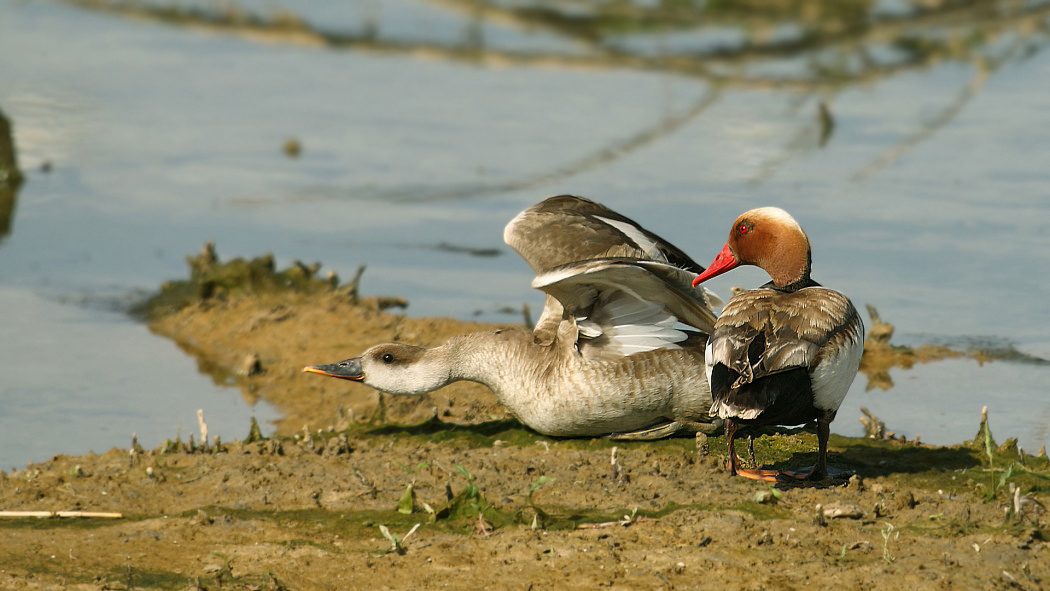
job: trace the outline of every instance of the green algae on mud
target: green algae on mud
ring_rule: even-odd
[[[953,446],[935,446],[897,440],[850,437],[832,434],[829,445],[829,461],[834,466],[851,470],[865,478],[893,476],[910,480],[928,490],[949,488],[957,475],[1000,473],[1012,465],[1017,467],[1015,476],[1033,491],[1043,491],[1040,478],[1037,469],[1050,473],[1050,461],[1045,456],[1021,455],[1013,439],[994,449],[995,465],[1002,468],[988,468],[984,442],[977,439]],[[695,454],[696,444],[693,438],[672,438],[656,441],[626,442],[605,438],[555,438],[536,433],[512,418],[467,425],[443,422],[435,417],[421,423],[410,425],[393,424],[352,426],[346,431],[382,441],[407,445],[421,442],[440,443],[462,449],[507,446],[525,447],[556,444],[570,449],[591,450],[622,448],[668,455]],[[760,462],[781,469],[810,465],[815,459],[816,436],[809,430],[788,429],[783,432],[759,436],[754,441],[755,456]],[[723,436],[708,437],[709,450],[722,450],[725,444]]]
[[[132,310],[133,314],[147,319],[174,311],[195,303],[216,299],[221,300],[233,295],[292,291],[310,293],[335,290],[339,283],[338,276],[331,272],[324,280],[316,276],[321,264],[306,265],[297,261],[286,269],[278,271],[275,266],[273,255],[267,254],[251,259],[236,258],[221,263],[216,253],[214,243],[208,241],[196,256],[185,257],[191,273],[188,279],[167,281],[162,284],[158,292]]]
[[[1002,525],[977,527],[960,520],[932,522],[922,530],[927,534],[958,535],[992,530],[1016,534],[1025,529],[1024,520],[1036,523],[1039,539],[1050,539],[1050,534],[1037,525],[1044,506],[1034,498],[1050,491],[1050,459],[1021,452],[1013,439],[996,446],[985,416],[974,440],[951,446],[931,446],[912,442],[832,435],[829,448],[832,465],[852,470],[864,480],[891,480],[896,487],[912,490],[911,497],[920,492],[952,498],[963,497],[978,503],[1010,502],[1011,490],[1030,502],[1030,513],[1014,515],[1021,507],[1008,507]],[[605,438],[583,439],[560,439],[540,435],[510,419],[471,425],[449,424],[433,419],[414,425],[357,426],[353,429],[383,445],[410,447],[423,443],[438,443],[456,449],[477,449],[512,446],[526,448],[538,445],[589,451],[623,448],[648,455],[686,457],[696,454],[696,444],[693,439],[677,438],[646,442],[619,442]],[[801,430],[790,430],[785,434],[776,433],[755,439],[755,455],[779,468],[793,467],[814,461],[815,435]],[[627,508],[610,510],[596,507],[531,506],[546,529],[562,529],[622,519]],[[776,505],[743,500],[725,504],[669,504],[657,511],[644,511],[638,514],[647,518],[665,515],[680,509],[745,512],[759,519],[786,518],[786,513]],[[460,529],[472,527],[471,514],[500,524],[496,527],[530,524],[520,516],[530,508],[521,506],[509,510],[480,502],[469,511],[456,513],[461,519]],[[777,488],[841,486],[841,481],[826,480],[822,483],[777,484]],[[707,441],[711,450],[724,447],[724,437],[713,437]]]

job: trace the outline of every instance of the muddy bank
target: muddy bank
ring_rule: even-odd
[[[458,383],[424,397],[417,398],[384,396],[360,384],[301,373],[305,365],[337,361],[357,354],[376,343],[398,341],[435,347],[454,334],[486,329],[492,326],[444,318],[414,318],[402,312],[407,303],[399,297],[361,297],[356,286],[361,275],[346,282],[319,272],[319,265],[294,264],[287,269],[276,270],[271,256],[220,262],[210,243],[196,257],[189,257],[190,278],[165,283],[159,293],[138,310],[155,333],[171,339],[197,360],[199,368],[219,383],[236,384],[249,403],[261,397],[276,407],[283,417],[277,422],[277,434],[289,436],[305,428],[343,429],[359,421],[413,423],[435,417],[454,422],[474,422],[508,417],[489,390],[477,384]]]
[[[1045,526],[1050,461],[1020,453],[1011,439],[999,445],[976,416],[974,441],[940,448],[895,440],[832,436],[829,462],[859,472],[850,482],[775,488],[725,475],[722,438],[618,444],[602,439],[559,440],[537,435],[508,417],[487,389],[460,383],[417,400],[382,396],[360,385],[300,373],[302,365],[344,358],[380,341],[398,340],[428,345],[481,325],[446,319],[417,319],[396,312],[397,298],[361,298],[354,281],[343,283],[303,264],[277,272],[268,258],[221,264],[209,248],[191,261],[191,280],[171,283],[144,311],[153,330],[178,342],[218,381],[236,383],[247,398],[266,398],[284,413],[275,438],[263,439],[245,425],[244,440],[169,440],[154,450],[115,449],[101,455],[61,456],[0,477],[0,511],[65,510],[120,512],[122,519],[0,519],[0,588],[155,589],[595,589],[799,589],[806,587],[893,589],[1039,589],[1050,578],[1050,531]],[[800,466],[814,461],[815,437],[805,432],[756,439],[758,461]]]
[[[975,448],[938,448],[833,437],[832,463],[857,467],[863,477],[843,486],[776,490],[724,474],[719,453],[701,457],[690,440],[613,446],[605,440],[553,441],[504,421],[457,429],[448,425],[362,430],[312,436],[310,443],[285,439],[223,444],[219,450],[156,449],[133,456],[123,449],[97,456],[61,457],[0,478],[0,498],[5,509],[75,509],[123,512],[124,519],[2,520],[0,583],[3,588],[160,589],[284,588],[289,589],[477,589],[710,588],[741,589],[862,588],[881,589],[1008,588],[1037,589],[1048,576],[1046,533],[1035,503],[1045,497],[1047,461],[1028,458],[999,484],[1007,472],[988,469]],[[757,453],[787,459],[793,449],[813,449],[811,436],[770,447],[761,442]],[[1009,484],[1024,492],[1021,512],[1013,515]],[[422,525],[394,550],[378,526],[400,539],[418,523]],[[997,465],[1016,465],[996,450]]]

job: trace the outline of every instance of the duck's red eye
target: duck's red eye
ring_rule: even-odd
[[[737,229],[740,234],[744,234],[748,231],[748,227],[747,225],[742,223],[743,224],[738,225]]]

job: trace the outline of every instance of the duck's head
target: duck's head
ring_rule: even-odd
[[[375,346],[365,351],[362,355],[331,364],[305,366],[303,371],[362,383],[387,393],[401,395],[420,395],[446,385],[449,381],[449,370],[434,356],[427,353],[436,350],[402,344],[389,343]]]
[[[763,207],[750,210],[738,216],[732,225],[727,242],[704,272],[697,276],[691,283],[695,286],[706,280],[722,274],[740,265],[752,265],[760,267],[770,275],[774,284],[781,287],[795,283],[809,276],[811,261],[809,239],[795,219],[784,210],[774,207]]]

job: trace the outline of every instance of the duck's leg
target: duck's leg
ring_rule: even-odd
[[[712,434],[721,428],[721,419],[714,418],[712,422],[697,422],[681,420],[670,421],[635,431],[623,433],[616,433],[609,435],[610,439],[644,441],[661,439],[677,435],[701,433]]]
[[[821,415],[816,422],[816,427],[818,443],[818,456],[816,464],[808,469],[804,469],[796,471],[783,471],[782,476],[786,479],[819,481],[831,476],[838,478],[851,476],[854,472],[849,470],[833,469],[829,470],[827,466],[827,446],[830,434],[830,426],[831,418]]]
[[[743,468],[739,466],[739,461],[735,453],[734,444],[736,429],[735,423],[730,419],[725,419],[725,433],[729,458],[729,471],[731,475],[738,475],[745,478],[768,482],[782,482],[791,478],[791,476],[779,470]]]
[[[738,460],[735,451],[735,441],[736,423],[731,419],[726,419],[724,425],[724,430],[727,449],[728,465],[728,470],[731,476],[738,474]]]
[[[755,455],[754,448],[754,434],[749,433],[747,437],[747,459],[749,467],[757,467],[758,465]]]

